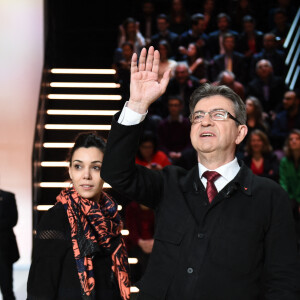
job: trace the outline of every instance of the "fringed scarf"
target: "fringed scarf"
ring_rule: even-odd
[[[121,231],[123,224],[117,209],[117,205],[113,199],[107,194],[102,191],[100,202],[98,203],[81,197],[74,188],[69,188],[61,191],[60,195],[57,196],[57,201],[62,203],[66,211],[71,228],[71,236],[74,255],[80,280],[83,299],[94,299],[95,289],[95,282],[93,270],[93,265],[92,256],[102,249],[112,254],[112,269],[117,279],[122,299],[127,300],[130,296],[130,287],[128,259],[124,241],[121,235]],[[111,249],[112,245],[111,241],[116,238],[120,241],[116,249]]]

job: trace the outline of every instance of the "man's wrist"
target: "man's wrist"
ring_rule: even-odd
[[[139,102],[134,101],[129,99],[128,104],[127,102],[127,107],[136,112],[140,114],[144,114],[147,113],[148,109],[149,106],[147,104]]]

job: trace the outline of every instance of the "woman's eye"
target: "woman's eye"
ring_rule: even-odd
[[[75,170],[76,169],[80,169],[82,167],[79,165],[74,165]]]
[[[99,170],[100,172],[101,168],[100,166],[95,166],[92,168],[98,171]]]

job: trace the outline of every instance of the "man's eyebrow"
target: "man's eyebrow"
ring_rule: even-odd
[[[209,111],[215,111],[222,110],[227,111],[223,108],[215,108]],[[201,110],[197,110],[199,111],[194,111],[194,113],[202,112],[205,113],[205,111]]]

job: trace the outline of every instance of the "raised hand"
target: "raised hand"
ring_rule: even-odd
[[[163,76],[160,82],[158,82],[158,71],[159,67],[160,55],[156,49],[154,52],[154,47],[151,46],[148,51],[148,56],[145,48],[142,49],[139,60],[139,64],[137,64],[137,55],[134,53],[132,57],[131,66],[130,98],[129,100],[128,107],[137,112],[141,113],[145,113],[150,105],[162,95],[165,91],[169,81],[169,76],[170,70],[166,71]]]

